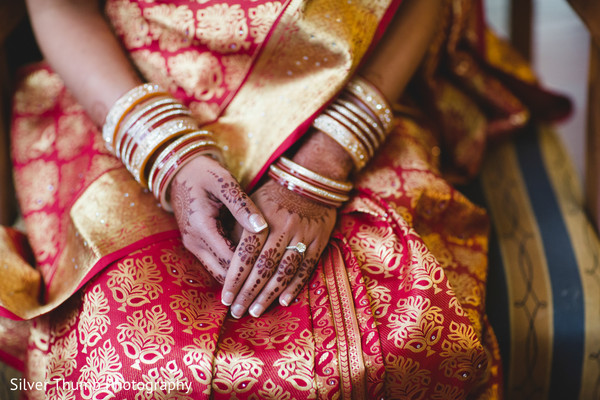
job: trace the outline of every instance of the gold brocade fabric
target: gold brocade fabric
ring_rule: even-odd
[[[478,168],[488,138],[524,126],[530,115],[519,99],[482,65],[475,1],[447,0],[441,28],[408,94],[416,113],[397,115],[396,126],[384,148],[357,180],[354,196],[340,212],[334,235],[307,287],[289,308],[274,306],[261,318],[231,319],[220,302],[220,287],[182,245],[174,222],[104,149],[97,129],[48,66],[31,69],[15,96],[13,131],[15,178],[37,270],[15,257],[10,267],[27,277],[27,290],[33,294],[37,281],[45,284],[44,298],[27,301],[0,295],[4,316],[32,319],[28,350],[24,358],[26,379],[42,382],[55,379],[72,385],[50,385],[44,391],[25,393],[31,399],[170,398],[275,398],[497,399],[502,397],[502,370],[496,339],[485,315],[488,219],[485,212],[471,203],[442,178],[440,153],[453,163],[452,176],[473,175]],[[196,117],[217,134],[229,157],[229,166],[242,183],[249,186],[271,160],[299,139],[313,117],[331,100],[353,73],[392,6],[386,1],[365,1],[211,2],[107,0],[106,10],[116,32],[147,79],[162,83],[191,107]],[[133,379],[155,386],[152,392],[110,385]],[[169,393],[161,388],[171,381],[187,385]],[[0,294],[9,293],[15,285],[3,279]],[[96,390],[82,384],[94,382]]]
[[[104,148],[98,131],[83,110],[66,90],[58,77],[43,66],[34,70],[24,79],[15,97],[13,127],[13,155],[16,187],[31,246],[37,263],[36,270],[22,260],[8,253],[6,263],[11,269],[10,277],[28,277],[17,280],[28,290],[17,290],[19,296],[0,297],[0,305],[10,315],[25,319],[31,319],[55,308],[70,296],[95,273],[129,247],[152,236],[164,237],[176,235],[177,226],[170,215],[158,212],[154,198],[134,182],[124,168]],[[4,294],[16,292],[13,279],[5,279],[0,282],[0,293]],[[43,299],[39,285],[40,281],[44,282]],[[136,213],[129,212],[135,207]]]
[[[228,167],[244,186],[248,186],[273,159],[296,141],[307,127],[307,123],[341,89],[368,49],[388,8],[395,1],[369,0],[337,1],[327,0],[256,1],[209,4],[194,4],[187,1],[172,1],[169,6],[152,1],[108,0],[106,7],[108,16],[139,69],[151,80],[162,84],[191,107],[197,120],[204,123],[214,121],[205,127],[214,132],[227,152]]]
[[[271,307],[262,318],[232,319],[220,301],[220,287],[176,238],[154,241],[108,265],[65,303],[47,316],[33,320],[26,363],[26,375],[29,380],[43,382],[54,379],[45,392],[28,392],[28,398],[61,398],[90,399],[111,393],[120,398],[162,398],[333,399],[387,398],[443,399],[470,398],[492,399],[501,398],[501,376],[497,345],[483,311],[488,226],[485,214],[439,177],[433,133],[411,118],[401,118],[387,145],[358,180],[356,196],[342,209],[333,237],[308,284],[292,305]],[[181,385],[167,392],[167,382]],[[132,382],[144,382],[147,386],[133,388]],[[114,196],[119,192],[104,188]]]

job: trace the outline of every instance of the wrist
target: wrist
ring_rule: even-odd
[[[304,143],[292,158],[293,161],[315,172],[331,179],[344,181],[348,179],[353,169],[353,162],[347,151],[334,140],[319,130],[314,130],[308,133],[306,141]]]

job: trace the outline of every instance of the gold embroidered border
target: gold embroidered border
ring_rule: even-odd
[[[334,330],[334,324],[329,301],[329,297],[326,289],[324,267],[317,267],[313,274],[312,284],[309,285],[309,295],[315,347],[315,354],[319,356],[315,359],[316,368],[324,373],[316,373],[315,378],[317,389],[319,393],[319,398],[328,398],[330,393],[337,393],[337,389],[333,384],[338,381],[340,368],[339,367],[339,358],[337,354],[336,338],[331,335]],[[323,264],[327,261],[327,256],[322,256],[319,264]]]
[[[295,129],[307,121],[339,91],[368,48],[378,27],[378,23],[391,1],[359,0],[350,1],[316,0],[308,2],[301,0],[291,0],[271,35],[247,80],[217,122],[208,126],[217,136],[230,155],[229,166],[235,176],[246,186],[257,175],[272,155]],[[294,112],[278,113],[282,107],[287,109],[294,108]]]
[[[126,169],[120,168],[104,174],[90,185],[75,203],[70,212],[71,220],[65,248],[60,257],[59,267],[48,289],[48,298],[50,302],[64,293],[71,291],[74,282],[81,282],[100,259],[144,239],[149,236],[177,229],[173,216],[160,209],[152,195],[133,180]]]
[[[6,298],[0,298],[0,305],[23,319],[31,319],[55,308],[67,299],[94,273],[99,261],[103,258],[137,243],[151,236],[177,230],[176,224],[172,216],[159,208],[155,199],[135,182],[123,167],[106,173],[92,183],[74,204],[70,214],[71,218],[67,231],[65,246],[59,258],[57,270],[47,289],[47,301],[44,305],[37,302],[39,291],[39,274],[22,260],[14,260],[10,265],[10,276],[14,276],[19,282],[8,283],[11,290],[0,290],[0,294],[7,293]]]
[[[338,345],[338,352],[341,382],[342,398],[352,399],[363,398],[365,394],[365,384],[366,372],[362,354],[361,337],[353,301],[353,296],[341,252],[337,246],[333,246],[334,250],[330,254],[330,258],[324,264],[325,281],[327,285]]]
[[[12,240],[5,227],[0,227],[0,275],[3,277],[0,280],[0,307],[5,308],[19,317],[25,310],[39,307],[38,299],[40,291],[41,277],[40,273],[30,266],[18,253],[12,242]]]

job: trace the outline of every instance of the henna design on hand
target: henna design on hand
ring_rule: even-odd
[[[264,304],[269,304],[279,295],[280,291],[283,291],[293,279],[302,261],[302,256],[295,252],[294,253],[286,255],[281,261],[275,275],[275,279],[278,284],[269,294],[267,298],[264,300]]]
[[[240,244],[240,248],[238,252],[238,256],[242,262],[246,265],[253,265],[255,262],[257,257],[256,252],[260,248],[261,244],[261,240],[255,235],[245,237]]]
[[[220,274],[216,276],[213,276],[216,281],[220,284],[222,285],[224,283],[225,279],[225,275],[224,274]]]
[[[296,273],[296,271],[301,264],[302,260],[302,256],[296,252],[293,252],[285,257],[281,262],[277,274],[276,281],[280,283],[284,282],[283,286],[285,287],[289,283]]]
[[[241,280],[242,273],[244,272],[245,268],[250,267],[254,265],[259,255],[258,251],[262,246],[262,241],[257,235],[251,235],[244,238],[240,243],[238,252],[238,256],[243,264],[236,273],[234,280],[234,285],[239,285]]]
[[[232,176],[230,181],[227,181],[222,177],[213,171],[206,171],[218,180],[217,181],[221,184],[220,192],[224,200],[230,203],[230,204],[237,205],[244,211],[249,215],[252,211],[246,206],[249,200],[248,196],[235,182],[234,178]],[[221,203],[223,202],[215,196],[214,194],[210,194],[211,200]]]
[[[221,257],[218,256],[218,255],[210,245],[205,239],[201,237],[201,238],[198,239],[203,243],[205,248],[216,258],[219,263],[219,264],[226,272],[229,268],[230,262],[231,260]]]
[[[278,260],[280,256],[280,254],[275,247],[262,252],[257,262],[257,272],[260,277],[264,279],[270,278],[275,271],[278,264]]]
[[[297,215],[301,220],[305,220],[309,222],[317,221],[318,222],[325,222],[325,218],[328,208],[312,201],[301,197],[278,184],[275,184],[274,190],[268,191],[265,195],[266,200],[277,205],[278,211],[285,210],[291,215]]]
[[[185,179],[183,182],[174,181],[172,186],[171,193],[171,200],[176,218],[179,222],[179,228],[183,236],[189,234],[188,228],[191,228],[190,217],[195,211],[191,206],[195,199],[191,194],[192,188]]]
[[[223,183],[220,190],[222,195],[225,200],[231,203],[236,204],[241,200],[241,206],[245,206],[245,203],[242,198],[247,195],[236,185],[229,183]]]
[[[296,287],[293,292],[296,297],[300,291],[307,283],[310,278],[318,260],[317,258],[309,258],[304,260],[299,269],[296,276],[302,280],[296,285]]]

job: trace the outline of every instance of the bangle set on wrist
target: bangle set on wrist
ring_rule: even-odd
[[[102,131],[104,142],[109,151],[119,158],[137,181],[148,188],[159,201],[165,210],[172,211],[168,196],[168,190],[173,178],[180,169],[196,156],[207,155],[221,161],[221,152],[210,131],[200,130],[189,109],[168,94],[166,90],[155,84],[143,84],[131,90],[117,100],[108,113]],[[354,78],[347,85],[339,97],[314,120],[313,127],[323,132],[343,147],[351,157],[356,170],[362,169],[374,155],[392,128],[393,118],[391,109],[385,99],[375,87],[362,78]],[[327,178],[282,156],[277,162],[270,166],[269,176],[277,182],[292,191],[325,206],[338,207],[348,199],[353,184]]]
[[[197,155],[208,155],[220,161],[223,158],[211,132],[199,129],[197,122],[192,118],[190,110],[171,96],[157,84],[143,84],[129,91],[116,101],[107,115],[102,131],[104,142],[109,151],[120,159],[136,180],[143,185],[148,187],[166,210],[172,211],[167,196],[169,186],[177,171]]]
[[[280,157],[269,169],[269,176],[275,181],[293,192],[310,199],[320,204],[331,207],[338,207],[349,199],[349,193],[353,187],[351,183],[334,180],[321,175],[302,166],[284,157]]]
[[[373,156],[375,152],[381,145],[393,126],[393,116],[391,108],[381,93],[371,84],[362,78],[356,77],[350,81],[337,99],[314,120],[313,127],[328,135],[345,149],[352,159],[356,170],[361,170]]]
[[[387,135],[393,129],[393,116],[391,108],[381,93],[372,85],[360,77],[356,77],[349,82],[338,98],[323,111],[313,122],[312,126],[337,142],[350,155],[356,171],[361,170],[374,155],[376,151],[385,140]],[[342,182],[329,179],[295,163],[282,156],[277,162],[270,166],[269,175],[272,179],[284,186],[293,192],[326,206],[337,207],[349,199],[349,193],[352,189],[352,185],[348,182]]]

